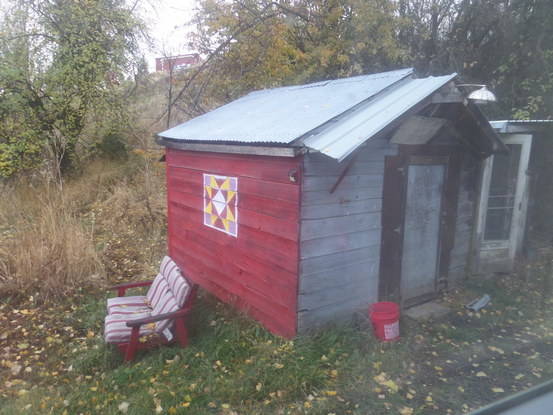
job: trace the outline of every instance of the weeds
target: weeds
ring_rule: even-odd
[[[11,219],[8,225],[10,230],[3,237],[3,248],[0,252],[0,293],[15,295],[37,295],[37,299],[44,300],[62,297],[76,290],[103,284],[104,274],[100,259],[92,244],[92,231],[84,228],[74,216],[64,208],[62,199],[54,198],[43,200],[39,196],[34,200],[28,200],[26,204],[18,203],[7,207],[5,202],[3,212],[10,212]]]
[[[113,162],[93,162],[78,176],[61,183],[55,183],[46,179],[19,183],[17,188],[3,188],[0,204],[0,295],[20,298],[34,295],[39,302],[61,298],[77,291],[104,287],[107,274],[121,273],[121,278],[130,277],[145,271],[142,265],[134,268],[133,263],[147,264],[152,263],[165,251],[166,207],[162,170],[144,154],[138,153],[127,164],[119,165]]]

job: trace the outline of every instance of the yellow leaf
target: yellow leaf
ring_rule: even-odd
[[[441,371],[443,370],[443,368],[439,366],[435,366],[434,368],[436,369],[434,370]]]
[[[224,409],[229,409],[230,407],[230,405],[226,403],[222,404],[221,403],[221,407]]]
[[[89,389],[95,392],[98,390],[98,387],[92,387]]]
[[[522,378],[523,377],[525,376],[522,374],[517,374],[515,377],[516,380],[518,380]]]
[[[484,373],[486,372],[481,371],[477,373],[476,376],[479,377],[486,377],[488,376]]]
[[[402,415],[412,415],[414,410],[413,409],[413,408],[408,407],[404,406],[404,407],[399,409],[399,413]]]
[[[432,396],[428,395],[425,399],[426,402],[433,402],[433,400]]]
[[[92,331],[88,331],[87,336],[89,338],[90,338],[94,337],[95,333]]]
[[[256,389],[257,391],[261,391],[262,388],[262,384],[261,383],[257,383],[256,385]]]
[[[177,412],[177,411],[174,407],[170,407],[168,410],[168,413],[171,414],[176,414]]]
[[[488,349],[492,351],[496,352],[500,354],[504,354],[505,352],[501,349],[494,346],[488,346]]]
[[[333,390],[329,390],[325,392],[328,396],[335,396],[337,393],[338,392]]]
[[[279,363],[275,363],[274,366],[276,369],[281,369],[285,366],[284,365]]]
[[[127,402],[121,402],[118,406],[119,411],[123,413],[127,413],[129,405],[129,403]]]
[[[395,393],[398,392],[398,386],[393,380],[389,380],[383,383],[383,384],[389,388],[389,389]]]
[[[190,406],[190,402],[186,402],[181,404],[183,405],[181,406],[185,407],[189,407]]]
[[[163,409],[161,405],[161,400],[156,398],[154,398],[154,402],[156,406],[155,411],[155,412],[159,414],[159,413],[163,412]]]
[[[493,390],[492,391],[496,393],[504,393],[504,389],[500,387],[495,387],[491,389]]]

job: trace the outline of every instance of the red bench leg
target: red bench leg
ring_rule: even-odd
[[[186,318],[184,316],[180,318],[175,319],[176,333],[180,346],[185,349],[188,343],[188,333],[184,319]]]
[[[129,342],[126,352],[125,359],[126,363],[127,362],[131,361],[134,357],[136,352],[137,347],[139,338],[139,333],[140,327],[138,326],[132,328],[131,336]]]

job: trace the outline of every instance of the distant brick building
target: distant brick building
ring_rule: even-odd
[[[180,55],[169,57],[164,57],[156,58],[156,72],[164,71],[169,72],[172,68],[172,70],[176,70],[185,69],[199,62],[200,58],[199,54],[195,53],[190,54]]]

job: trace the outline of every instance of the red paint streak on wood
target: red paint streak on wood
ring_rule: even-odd
[[[291,337],[296,334],[299,208],[300,188],[298,183],[289,182],[288,173],[291,169],[300,172],[300,160],[295,158],[198,153],[167,149],[167,182],[168,192],[169,250],[190,278],[224,301],[231,302],[260,322],[275,334]],[[238,177],[238,238],[204,225],[203,202],[203,173]]]

